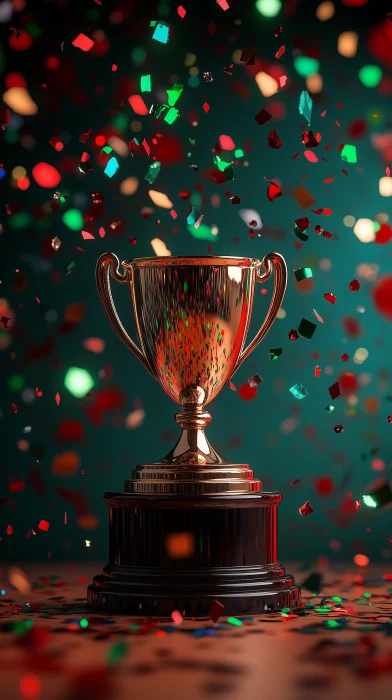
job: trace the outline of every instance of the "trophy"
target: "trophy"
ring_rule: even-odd
[[[175,418],[182,431],[176,446],[161,461],[138,465],[125,482],[124,492],[107,492],[103,497],[109,508],[109,562],[88,588],[88,603],[96,610],[167,617],[176,609],[184,616],[193,618],[208,617],[212,604],[216,604],[224,615],[258,614],[300,605],[300,590],[277,560],[277,507],[283,498],[279,492],[263,492],[249,465],[231,463],[220,457],[210,444],[203,430],[212,419],[207,406],[221,390],[270,329],[281,306],[287,284],[287,269],[283,257],[276,253],[267,254],[262,261],[248,258],[205,256],[140,258],[122,263],[123,273],[116,255],[106,252],[98,260],[96,274],[98,293],[105,311],[117,334],[167,394],[181,407]],[[267,281],[274,272],[274,288],[267,316],[253,340],[244,348],[252,312],[255,283]],[[122,325],[115,308],[110,287],[110,275],[117,282],[126,284],[129,288],[139,341],[139,348]]]

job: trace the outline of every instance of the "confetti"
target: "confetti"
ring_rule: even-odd
[[[81,32],[72,42],[72,45],[77,48],[81,49],[82,51],[87,52],[91,50],[91,49],[94,45],[94,41]]]
[[[333,400],[340,396],[340,385],[338,380],[337,382],[330,386],[328,390],[332,400]]]
[[[304,318],[302,318],[298,328],[298,333],[303,337],[309,339],[311,339],[317,327],[316,324],[313,323]]]
[[[336,297],[333,293],[329,292],[323,295],[323,298],[327,301],[333,305],[335,305],[336,301]]]
[[[248,382],[251,387],[255,387],[261,384],[263,380],[258,374],[256,374],[254,375],[248,379]]]
[[[104,170],[104,172],[110,179],[116,173],[120,166],[116,158],[117,157],[111,157],[107,163]]]
[[[309,501],[306,501],[303,506],[302,506],[298,508],[298,512],[303,516],[307,516],[314,512],[313,508],[311,506]]]
[[[168,43],[169,39],[169,27],[163,23],[161,22],[160,22],[155,25],[155,28],[152,37],[155,41],[165,44]]]
[[[347,144],[346,143],[341,151],[341,157],[342,161],[349,163],[357,163],[357,154],[356,147],[352,145]]]
[[[299,268],[293,271],[296,279],[299,282],[313,277],[313,274],[311,268]]]
[[[343,432],[344,430],[343,426],[341,425],[338,425],[334,426],[334,432],[338,434]]]
[[[187,12],[185,8],[181,5],[177,7],[177,12],[180,17],[183,18],[186,16],[186,12]]]
[[[306,397],[309,393],[303,385],[299,383],[298,383],[294,385],[289,389],[289,390],[294,397],[295,398],[299,400],[300,400]]]
[[[307,90],[301,92],[299,103],[299,110],[300,114],[304,116],[310,126],[312,110],[312,105],[313,103]]]
[[[272,119],[272,115],[264,109],[261,109],[254,118],[254,119],[259,125],[263,125],[267,123]]]
[[[353,279],[349,284],[349,287],[350,291],[354,292],[358,292],[360,289],[360,284],[357,279]]]
[[[280,355],[282,354],[283,350],[282,348],[274,348],[276,349],[271,349],[269,350],[270,360],[277,360]]]
[[[271,130],[268,137],[268,147],[277,150],[281,148],[282,144],[282,142],[276,130],[272,129]]]
[[[151,75],[142,75],[140,81],[140,86],[141,92],[151,92],[152,87],[151,84]]]
[[[225,605],[216,600],[214,600],[209,609],[209,615],[213,622],[216,623],[223,613]]]

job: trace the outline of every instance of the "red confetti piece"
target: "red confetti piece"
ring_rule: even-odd
[[[328,184],[334,182],[334,178],[332,176],[324,180],[324,184]]]
[[[318,158],[316,154],[312,151],[310,150],[306,150],[304,153],[305,158],[310,162],[312,163],[316,163],[318,162]]]
[[[319,315],[315,309],[313,309],[313,311],[317,319],[322,323],[324,323],[324,321],[320,315]]]
[[[175,210],[173,208],[170,213],[172,218],[175,219],[176,219],[178,215],[177,214]]]
[[[288,338],[292,341],[296,341],[299,337],[297,330],[293,329],[291,329],[288,334]]]
[[[113,72],[117,71],[118,67],[116,64],[112,64],[112,70]]]
[[[295,485],[300,482],[300,479],[298,478],[296,479],[291,482],[290,483],[291,487],[293,485]]]
[[[58,393],[56,393],[55,400],[58,407],[60,404],[60,394]]]
[[[86,231],[82,231],[82,236],[84,240],[95,240],[95,237],[90,233]]]
[[[282,88],[286,85],[288,78],[286,75],[283,75],[279,77],[279,87]]]
[[[14,403],[12,403],[11,406],[13,410],[14,414],[17,414],[18,413],[18,409],[16,404]]]
[[[232,391],[236,391],[236,388],[234,384],[230,381],[229,384],[230,388]]]
[[[203,105],[203,109],[205,113],[208,113],[210,110],[210,106],[206,101]]]
[[[254,118],[254,119],[259,125],[263,125],[267,123],[272,119],[272,115],[264,109],[261,109],[258,113]]]
[[[271,130],[268,137],[268,147],[277,150],[281,148],[282,144],[282,142],[278,134],[275,129],[271,129]]]
[[[230,6],[229,5],[227,2],[227,0],[216,0],[217,3],[221,8],[224,11],[228,10]]]
[[[298,510],[301,516],[307,516],[314,512],[314,510],[311,506],[309,501],[306,501],[304,505],[300,507],[299,508]]]
[[[282,45],[278,50],[275,55],[275,58],[278,59],[284,54],[286,49],[285,50],[285,45]]]
[[[389,177],[391,173],[389,166],[388,168],[387,166],[385,171],[387,176]]]
[[[50,524],[49,522],[45,520],[41,520],[38,525],[39,529],[43,531],[48,531],[50,526]]]
[[[334,426],[334,432],[338,434],[342,433],[344,431],[344,427],[341,425],[338,425]]]
[[[105,237],[106,233],[104,228],[102,227],[100,227],[99,230],[99,235],[101,238]]]
[[[349,355],[347,353],[343,353],[341,356],[341,360],[344,362],[347,362],[349,359]]]
[[[339,381],[338,381],[331,385],[328,390],[330,394],[332,400],[333,400],[340,396],[340,388]]]
[[[218,621],[219,618],[223,613],[225,605],[216,600],[214,600],[210,607],[209,611],[209,615],[212,620],[214,623]]]
[[[360,284],[358,280],[354,279],[350,282],[349,287],[349,288],[352,292],[356,292],[360,290]]]
[[[177,11],[178,15],[182,18],[184,18],[186,14],[186,10],[181,4],[179,7],[178,5]]]
[[[314,372],[314,376],[316,377],[320,377],[321,373],[321,370],[319,366],[316,366]]]
[[[280,188],[277,184],[265,177],[263,179],[270,183],[270,185],[267,190],[267,197],[269,201],[273,201],[277,198],[282,195],[281,189]]]
[[[13,533],[13,527],[10,525],[8,525],[6,529],[7,536],[8,535],[12,535]]]
[[[42,390],[40,390],[37,386],[36,389],[35,389],[37,397],[41,397],[43,394]]]
[[[323,296],[323,298],[333,305],[335,305],[336,301],[336,296],[332,293],[325,293]]]
[[[390,424],[392,424],[392,413],[388,415],[387,418],[387,422]]]
[[[72,42],[72,45],[76,47],[76,48],[80,48],[82,51],[87,52],[93,47],[94,43],[94,41],[81,32]]]
[[[139,95],[136,94],[129,97],[128,101],[134,112],[139,115],[144,115],[148,114],[148,109],[145,104],[143,98]]]
[[[24,490],[25,486],[25,482],[22,480],[16,480],[18,481],[14,481],[10,482],[8,487],[10,492],[14,493],[17,492]]]

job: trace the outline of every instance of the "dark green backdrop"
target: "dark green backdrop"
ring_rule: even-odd
[[[354,507],[367,483],[389,467],[391,438],[389,369],[391,353],[390,322],[376,311],[371,295],[376,280],[391,272],[390,244],[362,243],[342,221],[348,215],[373,219],[390,211],[390,200],[379,196],[379,181],[392,161],[390,99],[392,78],[388,59],[388,21],[377,1],[360,8],[337,2],[335,17],[320,23],[315,14],[319,2],[287,2],[275,19],[264,18],[251,2],[231,4],[225,13],[212,1],[205,4],[186,2],[187,17],[179,18],[176,3],[145,7],[117,2],[61,8],[52,3],[26,3],[26,9],[2,24],[4,91],[23,77],[39,111],[33,116],[12,115],[0,137],[4,176],[0,182],[2,207],[0,316],[12,317],[10,329],[1,329],[1,402],[0,555],[3,560],[106,558],[107,518],[102,492],[121,488],[135,463],[156,459],[168,451],[176,438],[175,407],[115,335],[102,310],[95,290],[94,267],[99,254],[111,249],[122,259],[154,255],[149,241],[158,236],[174,254],[209,254],[261,257],[273,249],[285,255],[289,270],[289,285],[283,307],[286,314],[232,379],[237,389],[257,372],[264,380],[252,402],[226,387],[210,407],[214,418],[207,434],[213,444],[229,461],[249,461],[266,488],[281,489],[285,498],[280,510],[281,559],[315,560],[319,556],[351,559],[357,552],[388,559],[392,529],[388,514]],[[104,162],[94,138],[115,133],[127,143],[134,137],[150,142],[160,132],[161,173],[152,187],[144,179],[152,157],[136,154],[118,158],[120,169],[111,180],[103,172]],[[306,80],[296,72],[292,58],[301,54],[319,59],[324,88],[313,96],[312,131],[321,133],[317,164],[305,160],[302,133],[309,127],[297,107]],[[164,90],[177,81],[185,86],[177,105],[184,112],[171,127],[151,115],[135,116],[127,97],[139,93],[140,75],[152,74],[153,92],[142,94],[147,105],[163,102]],[[221,134],[229,135],[244,153],[235,166],[235,180],[220,185],[212,181],[214,149]],[[90,396],[76,400],[64,386],[65,372],[72,366],[88,369],[95,382]],[[278,70],[289,77],[286,87],[268,99],[261,94],[253,77],[257,72]],[[186,228],[191,203],[204,215],[203,223],[220,229],[214,241],[196,240]],[[60,185],[47,189],[38,186],[30,171],[41,161],[54,165],[63,176]],[[80,456],[81,464],[73,476],[53,474],[53,457],[71,449]],[[355,388],[335,400],[333,414],[324,410],[331,400],[327,389],[346,372],[354,373]],[[349,60],[337,53],[337,36],[348,29],[359,33],[358,54]],[[84,229],[96,237],[91,241],[62,224],[62,216],[68,208],[78,208],[86,218]],[[167,209],[155,208],[148,217],[143,207],[154,207],[147,193],[150,187],[168,194],[179,217],[174,221]],[[365,64],[379,65],[385,73],[377,89],[366,88],[358,78],[358,70]],[[251,239],[238,211],[249,207],[259,212],[264,228]],[[257,288],[250,335],[255,333],[268,308],[272,285],[264,297]],[[318,325],[313,338],[290,341],[287,334],[305,317]],[[130,303],[125,288],[114,292],[123,323],[134,330]],[[169,44],[153,42],[150,21],[161,18],[171,26]],[[311,209],[332,209],[330,217],[300,206],[293,191],[302,184],[315,198]],[[81,440],[58,438],[63,420],[78,421],[84,432]],[[101,412],[101,425],[93,408],[108,388],[116,388],[114,409]],[[309,241],[302,244],[291,233],[296,218],[310,217]],[[234,50],[256,48],[256,66],[232,62]],[[85,53],[71,45],[79,31],[95,39],[95,50]],[[126,416],[139,406],[146,412],[143,424],[133,431],[125,427]],[[339,148],[346,142],[357,146],[358,164],[343,163]],[[31,187],[21,192],[11,171],[18,165],[26,168]],[[279,181],[284,195],[270,203],[264,177]],[[130,197],[120,193],[120,183],[129,176],[139,179],[138,191]],[[91,336],[104,339],[105,351],[97,355],[82,346]],[[194,54],[200,85],[192,87],[185,54]],[[314,281],[297,283],[292,270],[311,266]],[[84,319],[69,322],[69,304],[84,303]],[[277,151],[267,147],[269,129],[277,131],[284,145]],[[84,150],[89,154],[93,172],[83,175],[77,168]],[[260,127],[253,118],[263,108],[273,113],[272,122]],[[299,381],[310,394],[300,402],[288,390]],[[69,197],[57,212],[50,207],[55,190]],[[304,519],[297,510],[308,498],[315,512]],[[370,353],[363,365],[352,362],[358,347]],[[26,51],[15,50],[15,41],[27,41],[23,31],[33,38]],[[42,519],[51,523],[48,532],[31,533]],[[318,223],[333,234],[331,240],[313,232]],[[269,348],[284,348],[277,362],[269,360]],[[94,209],[92,193],[103,193],[104,203]],[[356,277],[362,286],[358,293],[351,292],[348,285]],[[337,295],[334,307],[322,297],[327,291]],[[63,242],[58,253],[50,245],[55,235]],[[193,197],[185,201],[177,195],[186,187]],[[47,67],[49,56],[59,58],[58,68]],[[73,490],[72,502],[67,502],[61,489]],[[143,129],[136,133],[129,124],[140,120]],[[274,54],[284,44],[286,53],[277,61]],[[220,195],[219,207],[211,206],[211,195]],[[233,151],[223,151],[222,158],[235,161]],[[72,260],[76,265],[69,276],[63,270]],[[211,71],[214,82],[204,82],[203,72]],[[65,143],[60,153],[48,141]],[[240,205],[231,204],[233,194],[243,198]],[[277,39],[273,31],[279,23],[284,29]],[[78,138],[91,128],[87,144]],[[351,358],[345,365],[339,357],[346,352]],[[9,26],[23,30],[19,40]],[[320,378],[313,376],[316,364],[322,369]],[[334,433],[335,425],[343,425],[344,433]],[[325,322],[315,319],[314,308]]]

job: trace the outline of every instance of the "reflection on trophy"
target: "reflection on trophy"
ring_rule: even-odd
[[[299,589],[277,560],[277,506],[282,499],[281,493],[261,492],[261,484],[248,465],[230,463],[218,455],[209,443],[204,430],[212,418],[206,408],[271,328],[284,297],[287,277],[286,264],[279,254],[271,253],[261,261],[246,258],[204,257],[155,257],[123,262],[124,273],[120,272],[118,258],[109,252],[99,257],[96,273],[98,292],[105,311],[117,334],[166,392],[182,409],[174,416],[182,431],[176,446],[161,461],[138,465],[125,483],[124,492],[107,492],[104,497],[109,509],[110,547],[108,564],[88,589],[88,603],[95,609],[139,615],[169,616],[175,610],[188,617],[207,617],[211,604],[216,600],[223,606],[225,615],[255,614],[284,607],[296,607],[300,601]],[[265,321],[253,340],[243,349],[251,318],[255,283],[266,281],[274,271],[274,288],[271,303]],[[140,347],[133,342],[117,315],[110,288],[110,274],[116,282],[129,284]]]

